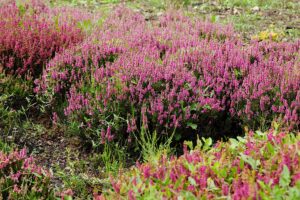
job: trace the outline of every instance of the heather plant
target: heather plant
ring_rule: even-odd
[[[246,78],[231,97],[235,104],[235,112],[249,124],[260,123],[260,119],[269,124],[276,115],[281,117],[284,122],[291,128],[294,127],[299,128],[299,113],[300,109],[299,104],[300,87],[299,83],[300,77],[298,72],[299,70],[299,65],[300,41],[289,43],[260,42],[254,41],[249,50],[249,59],[252,64],[250,69],[243,69],[238,72],[242,76],[246,75]]]
[[[82,44],[77,47],[67,50],[63,53],[56,56],[48,65],[42,80],[35,91],[44,91],[57,96],[67,97],[68,105],[64,111],[66,115],[77,120],[82,121],[89,127],[98,127],[97,124],[117,132],[127,129],[127,133],[134,132],[143,122],[148,127],[153,126],[153,130],[160,127],[168,129],[176,126],[181,121],[187,121],[191,127],[195,127],[192,121],[188,121],[192,116],[190,107],[198,112],[213,112],[221,109],[217,102],[211,97],[205,97],[201,94],[207,91],[193,91],[192,87],[203,87],[203,82],[198,80],[188,68],[182,68],[181,64],[177,64],[172,59],[180,59],[186,45],[190,43],[205,40],[223,43],[226,37],[234,37],[231,32],[212,24],[191,21],[185,16],[172,12],[161,18],[160,25],[156,26],[146,23],[142,16],[127,9],[118,8],[103,25],[103,29],[96,32]],[[178,26],[183,30],[189,26],[195,27],[196,31],[191,33],[190,40],[194,35],[197,41],[190,41],[186,43],[182,40],[176,41],[179,36],[172,33]],[[173,37],[176,43],[172,45]],[[184,25],[179,25],[178,20]],[[193,117],[198,118],[195,113]],[[169,20],[171,24],[167,26]]]
[[[30,77],[34,79],[39,77],[42,72],[44,66],[55,54],[72,45],[79,42],[84,38],[80,28],[76,27],[72,20],[65,20],[66,17],[54,17],[55,11],[52,10],[40,1],[25,1],[24,3],[12,1],[9,1],[0,6],[0,14],[1,20],[0,25],[1,29],[0,34],[0,63],[5,73]],[[66,13],[65,16],[69,16],[71,15]]]
[[[19,151],[13,151],[9,153],[0,152],[0,189],[1,193],[0,194],[2,199],[55,199],[54,196],[53,191],[50,186],[50,173],[42,168],[36,165],[32,157],[27,157],[25,148]]]
[[[171,10],[162,15],[157,22],[148,22],[139,14],[125,8],[118,7],[102,24],[101,29],[97,29],[84,42],[57,55],[47,66],[42,78],[37,84],[36,91],[52,96],[58,101],[63,102],[67,100],[64,113],[68,120],[81,123],[80,128],[88,130],[83,134],[87,138],[100,141],[127,137],[132,138],[132,134],[139,131],[142,125],[151,132],[157,131],[163,134],[171,134],[176,127],[177,131],[176,139],[184,138],[187,130],[199,132],[203,135],[215,136],[228,134],[238,126],[246,125],[255,128],[264,126],[268,127],[274,118],[279,117],[292,128],[299,126],[299,74],[295,72],[299,63],[299,41],[291,43],[260,42],[256,41],[246,44],[236,35],[230,26],[226,27],[201,21],[184,15],[180,12]]]
[[[104,191],[101,199],[152,199],[156,198],[163,199],[215,199],[219,198],[226,199],[279,199],[283,198],[288,199],[297,199],[300,197],[299,160],[299,133],[292,133],[282,132],[275,129],[265,132],[248,132],[245,137],[239,137],[236,139],[231,139],[227,142],[218,142],[212,145],[211,139],[198,139],[196,147],[193,148],[192,143],[187,142],[184,150],[184,154],[178,158],[172,157],[162,156],[159,163],[150,163],[138,164],[125,173],[121,173],[117,178],[111,178],[112,189]],[[190,152],[187,148],[191,148]]]

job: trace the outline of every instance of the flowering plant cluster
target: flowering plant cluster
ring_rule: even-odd
[[[17,3],[14,1],[9,1],[0,6],[0,64],[6,73],[20,75],[24,76],[29,75],[35,79],[41,75],[43,68],[48,61],[57,53],[62,51],[62,50],[83,40],[83,34],[80,28],[76,25],[78,22],[78,14],[71,18],[70,15],[77,12],[69,12],[72,10],[60,9],[51,9],[40,1],[31,0]],[[63,16],[59,15],[60,12],[64,12]]]
[[[212,145],[211,139],[198,140],[197,145],[193,150],[188,151],[187,146],[193,146],[187,142],[184,154],[178,158],[167,159],[166,157],[162,157],[158,163],[150,163],[138,164],[126,173],[121,174],[117,179],[111,178],[112,189],[105,192],[101,197],[103,199],[162,199],[263,199],[300,199],[300,162],[299,158],[300,138],[300,134],[281,132],[273,130],[264,133],[259,131],[255,132],[249,132],[245,137],[236,139],[231,139],[227,142],[218,142]]]
[[[158,21],[150,22],[146,21],[142,15],[134,12],[130,9],[118,7],[103,23],[101,28],[95,28],[92,34],[81,43],[68,49],[57,55],[50,61],[44,72],[41,80],[37,80],[36,92],[52,94],[60,98],[67,99],[67,104],[63,113],[71,119],[81,123],[86,127],[102,127],[101,138],[111,140],[115,134],[130,134],[138,130],[142,126],[162,133],[176,128],[184,131],[193,129],[203,131],[207,123],[212,127],[221,122],[227,123],[225,127],[230,127],[230,121],[242,122],[253,127],[269,125],[274,118],[280,118],[291,128],[299,126],[300,92],[299,56],[300,48],[300,41],[292,42],[251,41],[248,45],[235,34],[231,26],[224,26],[200,21],[194,18],[185,16],[180,12],[170,11],[160,17]]]
[[[39,199],[46,197],[51,197],[53,191],[50,186],[50,173],[42,168],[36,165],[32,157],[27,157],[25,148],[19,151],[13,151],[9,153],[0,152],[0,199]]]

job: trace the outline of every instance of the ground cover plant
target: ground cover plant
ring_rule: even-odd
[[[3,199],[217,199],[279,199],[283,197],[289,199],[299,199],[300,185],[299,179],[300,77],[300,41],[297,37],[297,23],[287,19],[297,13],[298,2],[290,1],[283,4],[270,0],[263,2],[253,0],[217,1],[158,1],[154,0],[121,2],[117,1],[84,1],[0,0],[0,159],[0,190]],[[275,9],[280,9],[279,18],[269,13]],[[273,26],[269,26],[269,20],[274,18]],[[279,27],[282,21],[288,24]]]
[[[191,142],[186,142],[185,153],[178,158],[174,158],[168,159],[164,154],[158,162],[151,162],[137,165],[127,172],[111,180],[113,190],[107,191],[104,196],[108,199],[209,199],[291,199],[297,199],[300,197],[299,160],[299,134],[289,133],[271,130],[264,133],[259,131],[255,132],[250,132],[244,137],[240,137],[237,139],[232,139],[228,142],[219,142],[213,145],[211,139],[199,139],[195,148]]]
[[[21,150],[9,152],[9,153],[1,151],[0,154],[1,159],[0,164],[0,179],[1,183],[0,185],[1,195],[1,199],[18,199],[22,198],[27,199],[39,199],[45,197],[49,197],[53,196],[52,199],[54,199],[54,195],[52,189],[49,187],[50,183],[50,173],[40,167],[36,165],[32,157],[27,157],[25,148]]]

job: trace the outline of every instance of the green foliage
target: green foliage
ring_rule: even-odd
[[[298,199],[300,196],[300,185],[298,168],[299,164],[297,157],[299,156],[298,150],[300,137],[299,133],[289,133],[276,130],[272,130],[267,132],[256,131],[255,133],[251,132],[244,137],[240,137],[226,142],[218,142],[212,146],[212,139],[198,139],[196,147],[190,142],[185,143],[191,150],[186,152],[181,156],[177,158],[168,159],[164,156],[157,162],[147,162],[134,167],[128,171],[121,174],[111,182],[113,190],[105,190],[104,193],[108,199],[113,198],[120,199],[129,197],[129,193],[137,199],[171,198],[188,199],[204,199],[211,198],[215,199],[220,198],[229,199],[233,198],[242,199],[253,199],[257,198],[266,199]],[[267,152],[270,148],[273,153],[271,155]],[[250,192],[254,190],[257,194]],[[275,183],[274,180],[280,180]]]
[[[101,7],[103,3],[104,4],[113,4],[120,3],[120,0],[100,0],[102,1],[96,0],[52,0],[51,2],[52,6],[70,5],[73,6],[82,6],[95,8],[96,7]]]
[[[0,118],[2,119],[0,122],[0,128],[4,129],[4,132],[7,133],[12,132],[12,130],[20,125],[22,118],[26,118],[26,112],[32,105],[31,101],[32,93],[31,94],[32,83],[31,81],[27,81],[17,78],[10,76],[5,76],[5,74],[0,73]]]
[[[35,164],[34,160],[31,158],[26,156],[26,150],[25,149],[18,151],[0,152],[1,157],[0,160],[0,199],[44,199],[55,200],[54,190],[50,185],[50,173],[46,170]],[[6,150],[8,150],[6,146]]]
[[[281,187],[285,187],[289,186],[291,181],[291,177],[290,172],[287,166],[285,165],[284,164],[283,170],[280,176],[280,180],[279,183]]]
[[[288,2],[293,2],[290,0],[279,1],[277,0],[219,0],[217,1],[223,5],[230,7],[238,6],[239,7],[253,7],[257,6],[262,7],[266,7],[277,8],[281,6],[285,6]]]
[[[158,136],[157,132],[149,133],[150,132],[142,127],[140,134],[137,136],[135,136],[138,143],[142,158],[144,162],[158,163],[162,156],[165,155],[169,155],[171,154],[173,150],[171,147],[171,143],[173,139],[175,132],[174,130],[173,134],[170,137],[166,139]]]
[[[127,154],[124,146],[120,146],[120,144],[119,143],[109,142],[111,143],[106,143],[105,142],[103,151],[100,157],[101,157],[101,160],[104,166],[104,171],[106,175],[110,174],[115,176],[118,174],[119,170],[125,167]]]
[[[12,151],[11,145],[10,147],[7,143],[3,142],[0,138],[0,151],[6,153],[8,153]]]

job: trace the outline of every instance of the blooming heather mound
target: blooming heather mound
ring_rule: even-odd
[[[24,150],[18,151],[14,151],[7,154],[1,151],[0,152],[0,199],[39,199],[47,197],[53,196],[52,192],[50,188],[50,173],[35,164],[34,160],[30,157],[27,157],[25,148]]]
[[[39,1],[29,1],[25,3],[17,4],[13,1],[10,1],[0,6],[0,62],[5,72],[24,76],[30,74],[36,79],[42,72],[44,66],[55,54],[72,45],[79,42],[83,39],[83,34],[79,27],[76,26],[78,18],[76,13],[73,21],[71,17],[68,17],[72,13],[64,13],[63,17],[57,15],[57,9],[51,9]]]
[[[265,43],[253,42],[247,45],[235,35],[231,28],[200,21],[196,19],[187,17],[178,12],[169,11],[156,22],[148,22],[139,14],[125,8],[117,8],[98,29],[80,45],[69,49],[58,55],[48,64],[42,80],[38,81],[37,91],[60,94],[56,95],[67,99],[68,103],[64,111],[69,118],[80,122],[89,127],[102,127],[102,136],[111,135],[111,130],[116,134],[133,133],[141,126],[162,132],[174,129],[196,129],[203,132],[208,124],[213,128],[222,122],[221,131],[231,126],[232,121],[240,121],[253,126],[267,125],[276,117],[281,117],[292,127],[299,125],[299,117],[300,79],[298,71],[300,42],[288,43]]]
[[[286,199],[300,199],[300,161],[299,159],[300,137],[299,133],[295,135],[291,133],[279,132],[271,130],[265,133],[259,132],[246,134],[245,138],[232,139],[228,142],[218,142],[211,147],[211,140],[207,139],[204,142],[199,140],[195,149],[189,152],[185,149],[185,153],[181,157],[168,159],[164,157],[157,163],[152,163],[138,164],[129,171],[120,175],[117,179],[111,178],[112,190],[104,192],[104,196],[108,199],[187,199],[273,199],[281,198]]]

